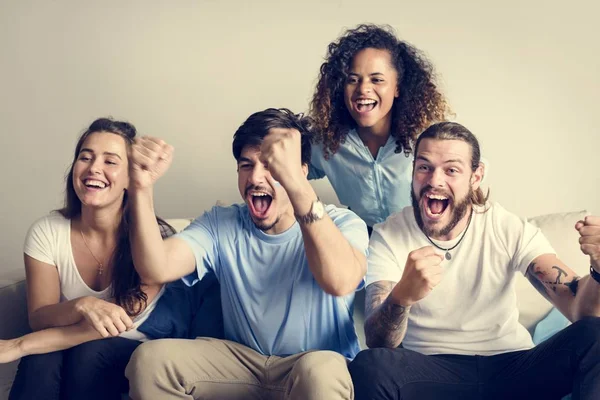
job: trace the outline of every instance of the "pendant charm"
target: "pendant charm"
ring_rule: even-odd
[[[445,254],[445,259],[447,260],[451,260],[452,256],[451,255],[447,250]]]

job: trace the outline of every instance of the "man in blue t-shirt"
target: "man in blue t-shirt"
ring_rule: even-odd
[[[362,286],[366,270],[367,232],[365,223],[350,211],[322,205],[307,179],[310,156],[310,121],[285,109],[270,109],[251,115],[234,134],[233,153],[237,161],[238,187],[245,204],[228,207],[215,207],[197,219],[181,233],[163,242],[154,216],[153,185],[165,172],[171,163],[173,148],[160,139],[141,138],[132,146],[129,194],[132,219],[131,245],[137,271],[145,283],[163,283],[181,278],[191,286],[208,273],[214,273],[220,283],[226,340],[199,338],[195,340],[158,340],[141,345],[132,357],[126,372],[130,385],[130,396],[134,399],[200,398],[205,399],[353,399],[353,385],[347,369],[347,361],[360,351],[352,317],[354,291]]]

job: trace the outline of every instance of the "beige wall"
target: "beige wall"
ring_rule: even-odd
[[[66,1],[0,0],[0,126],[3,146],[0,161],[2,181],[0,268],[22,268],[22,241],[30,222],[61,204],[64,175],[78,134],[94,117],[108,115],[133,121],[144,134],[161,136],[176,147],[176,159],[171,170],[157,187],[157,211],[165,217],[195,216],[218,200],[238,201],[230,135],[250,113],[271,106],[285,106],[298,111],[305,110],[327,44],[345,28],[366,21],[392,24],[402,37],[426,51],[434,61],[459,122],[466,124],[480,139],[491,167],[488,179],[494,198],[521,216],[587,208],[600,212],[600,192],[598,176],[600,141],[598,133],[600,50],[596,20],[600,7],[595,1],[549,2],[542,0],[496,2],[485,6],[479,1],[380,2],[376,1],[244,1]],[[317,185],[322,197],[330,201],[335,198],[326,182]]]

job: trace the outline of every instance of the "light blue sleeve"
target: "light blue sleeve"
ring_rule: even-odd
[[[311,150],[311,161],[309,165],[309,170],[307,178],[308,180],[321,179],[325,177],[326,175],[323,169],[322,163],[325,161],[322,151],[322,147],[317,144],[313,144]]]
[[[202,279],[209,271],[213,271],[218,278],[218,258],[217,213],[217,207],[213,208],[194,220],[189,226],[174,236],[184,240],[189,246],[194,254],[196,262],[196,271],[182,278],[183,282],[188,286],[192,286]]]

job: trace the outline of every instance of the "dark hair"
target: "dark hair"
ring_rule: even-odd
[[[301,160],[303,164],[310,164],[311,154],[311,139],[313,135],[313,123],[310,118],[301,114],[296,115],[288,109],[284,108],[270,108],[253,114],[235,131],[232,147],[234,157],[239,160],[244,146],[260,146],[264,138],[269,132],[270,129],[277,128],[297,129],[301,135]]]
[[[130,316],[135,316],[145,309],[147,302],[147,296],[141,288],[141,282],[133,263],[129,238],[129,221],[130,217],[126,190],[123,197],[121,221],[118,230],[117,244],[111,257],[112,273],[111,280],[112,294],[117,304],[123,307]],[[64,207],[57,211],[69,220],[80,216],[82,204],[74,189],[73,178],[73,169],[85,140],[94,133],[105,132],[121,136],[128,147],[132,144],[136,134],[136,128],[128,122],[118,121],[108,118],[98,118],[81,135],[75,148],[74,157],[66,177],[65,202]],[[175,233],[174,229],[163,220],[157,217],[158,222],[161,229],[161,234],[165,237]]]
[[[396,138],[396,152],[404,151],[408,155],[411,151],[411,145],[421,131],[434,122],[445,120],[448,107],[444,96],[438,91],[432,65],[420,51],[406,42],[398,40],[392,28],[387,25],[379,26],[371,24],[364,24],[348,30],[336,41],[329,44],[326,60],[321,66],[318,81],[310,107],[310,115],[314,118],[318,134],[314,141],[324,143],[324,155],[326,159],[337,151],[350,129],[354,128],[356,124],[346,107],[344,100],[344,90],[353,59],[357,53],[366,48],[386,50],[390,53],[393,65],[397,72],[399,97],[395,99],[392,109],[391,135]]]
[[[461,124],[453,122],[442,122],[432,125],[419,135],[415,145],[415,157],[418,153],[418,149],[421,141],[425,139],[444,140],[459,140],[467,143],[471,148],[471,171],[475,172],[480,165],[481,157],[480,146],[478,141],[474,134]],[[485,196],[482,190],[479,188],[474,191],[471,199],[471,203],[477,205],[485,205],[489,197],[489,189]],[[413,165],[414,168],[414,160]]]

